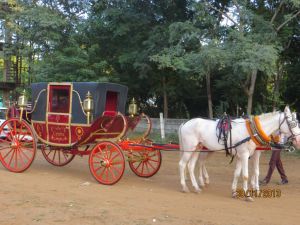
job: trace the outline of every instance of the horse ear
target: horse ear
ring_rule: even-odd
[[[297,120],[297,116],[296,112],[293,112],[292,115],[293,120]]]
[[[288,105],[286,106],[285,107],[284,111],[287,115],[288,114],[292,113],[290,111],[290,109]]]

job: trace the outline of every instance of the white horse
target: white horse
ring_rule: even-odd
[[[209,178],[209,176],[206,167],[206,162],[211,156],[215,152],[211,151],[201,151],[199,155],[198,161],[199,177],[199,183],[200,187],[204,187],[210,183]],[[251,187],[256,190],[259,191],[258,181],[259,173],[259,160],[262,152],[266,151],[264,150],[258,150],[254,152],[254,153],[250,158],[250,162],[252,163],[252,167],[253,171],[251,178]],[[287,138],[284,134],[280,134],[280,144],[284,144],[284,140]],[[296,117],[296,113],[293,113],[294,117],[295,119]],[[186,179],[187,179],[187,175],[185,174]]]
[[[196,118],[189,121],[183,125],[178,130],[181,154],[181,158],[179,163],[181,183],[183,192],[190,192],[185,181],[185,169],[187,164],[192,184],[196,192],[200,192],[201,190],[198,185],[194,173],[195,165],[199,156],[199,151],[196,151],[199,147],[204,146],[212,151],[216,151],[224,149],[224,145],[219,144],[216,134],[217,121]],[[232,186],[232,194],[235,198],[238,179],[241,173],[243,174],[243,187],[245,194],[248,189],[248,160],[249,156],[252,156],[254,171],[251,181],[252,186],[259,191],[259,182],[258,178],[259,174],[259,161],[260,151],[255,151],[256,145],[252,139],[243,143],[250,135],[246,125],[246,119],[237,119],[232,121],[232,145],[236,147],[232,149],[232,154],[236,154],[236,159],[237,159]],[[265,136],[269,136],[276,131],[278,131],[291,139],[296,147],[300,147],[300,131],[296,117],[291,113],[288,105],[283,112],[276,112],[264,114],[257,117]],[[200,176],[207,174],[208,178],[207,170],[206,172],[202,171],[199,175],[200,183],[202,186]],[[204,167],[200,165],[200,170]],[[229,140],[227,144],[229,145]]]

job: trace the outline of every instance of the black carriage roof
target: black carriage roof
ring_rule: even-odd
[[[124,114],[127,97],[128,88],[124,85],[113,83],[85,82],[62,82],[64,83],[52,82],[49,83],[46,82],[36,83],[31,84],[32,96],[32,103],[37,102],[36,108],[31,116],[33,120],[45,121],[48,85],[73,85],[72,102],[72,123],[86,123],[86,117],[83,113],[78,96],[79,95],[82,102],[86,97],[88,91],[90,92],[93,98],[94,102],[94,119],[98,118],[104,111],[106,102],[107,92],[115,92],[118,94],[117,107],[117,111],[118,111]]]

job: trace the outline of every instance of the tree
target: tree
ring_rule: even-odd
[[[90,16],[89,25],[87,30],[89,39],[92,43],[99,43],[97,51],[98,55],[97,60],[101,61],[105,58],[107,62],[112,69],[113,76],[118,77],[120,82],[128,84],[131,96],[135,95],[140,96],[139,100],[146,105],[148,100],[151,99],[157,102],[163,99],[164,111],[165,117],[168,117],[168,111],[169,107],[168,100],[171,94],[176,95],[176,91],[172,91],[174,81],[173,72],[168,70],[160,70],[156,64],[150,60],[150,56],[154,55],[159,52],[164,48],[168,46],[168,26],[174,21],[186,20],[190,15],[187,7],[188,1],[181,0],[171,1],[140,1],[136,0],[132,1],[108,1],[95,2],[92,6],[92,12]]]

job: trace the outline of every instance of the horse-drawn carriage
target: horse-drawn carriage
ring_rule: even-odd
[[[0,140],[0,160],[4,167],[13,172],[22,172],[29,168],[35,157],[37,149],[41,149],[43,155],[48,162],[56,166],[64,166],[71,162],[76,155],[89,155],[89,165],[91,173],[97,181],[103,184],[113,184],[119,181],[124,173],[126,157],[133,172],[137,175],[143,177],[149,177],[153,175],[159,170],[161,162],[161,155],[159,150],[143,147],[151,130],[151,120],[144,114],[137,115],[137,107],[134,102],[129,105],[130,115],[125,116],[125,107],[127,99],[127,87],[122,85],[110,83],[80,82],[72,83],[36,83],[31,85],[32,99],[32,106],[29,110],[25,93],[18,98],[18,105],[9,108],[6,121],[0,126],[0,133],[4,133]],[[133,139],[128,139],[128,133],[134,130],[142,120],[146,125],[145,130],[137,137]]]

